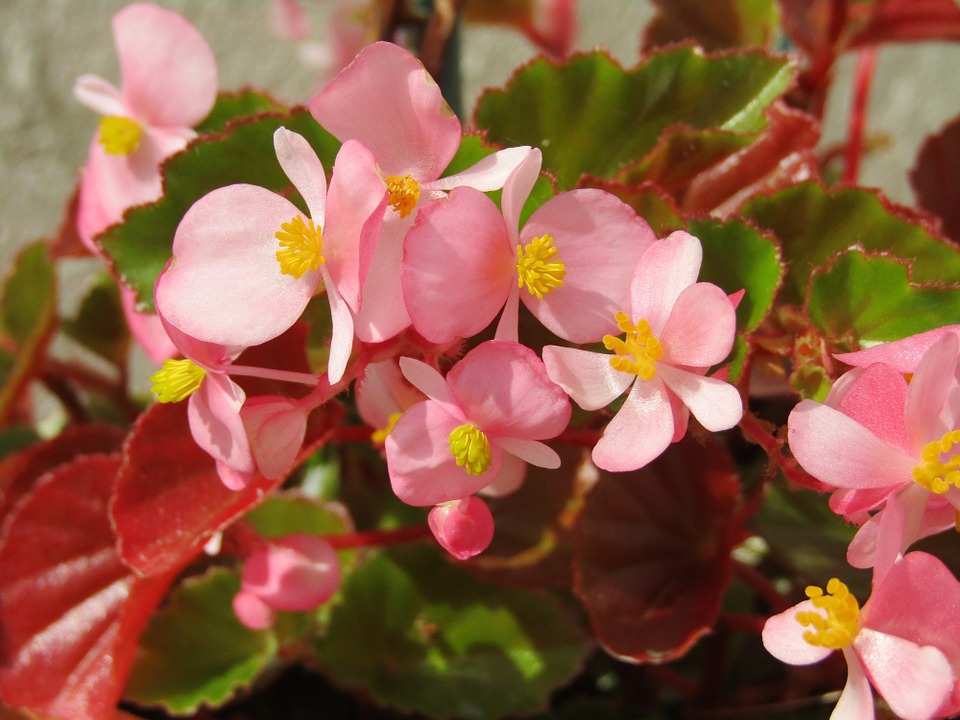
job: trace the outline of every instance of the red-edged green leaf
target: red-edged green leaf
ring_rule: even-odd
[[[265,112],[282,112],[288,110],[283,104],[263,93],[253,90],[248,89],[238,92],[222,92],[218,94],[213,108],[210,113],[195,129],[197,133],[203,135],[224,132],[229,122],[245,117],[253,116]]]
[[[627,164],[638,161],[655,146],[663,130],[682,123],[696,129],[718,129],[739,133],[753,133],[762,129],[764,109],[788,88],[794,73],[788,59],[759,52],[743,52],[709,56],[688,46],[652,55],[632,70],[625,70],[602,52],[574,56],[560,65],[539,59],[517,71],[505,90],[489,92],[479,102],[475,121],[491,140],[507,145],[533,145],[543,150],[543,168],[556,174],[560,189],[573,188],[582,174],[610,179]]]
[[[111,512],[118,534],[118,546],[125,561],[147,575],[157,573],[199,553],[206,542],[240,515],[258,504],[266,494],[281,484],[284,478],[269,481],[258,474],[244,490],[232,491],[224,486],[216,472],[214,461],[194,443],[187,421],[186,403],[173,404],[155,404],[142,414],[128,438],[124,448],[124,458],[111,506]],[[311,415],[301,459],[323,442],[341,415],[340,406],[329,403]]]
[[[916,165],[910,173],[910,179],[917,196],[918,203],[923,209],[936,215],[941,219],[943,233],[960,244],[960,204],[957,200],[960,196],[960,117],[950,123],[939,133],[928,138],[920,151]]]
[[[857,244],[869,251],[886,251],[911,263],[914,283],[952,282],[960,276],[960,252],[957,247],[940,237],[909,209],[892,203],[875,191],[853,188],[829,190],[814,182],[807,182],[770,195],[754,198],[741,209],[741,214],[761,228],[772,231],[779,240],[788,270],[781,298],[783,302],[800,305],[811,273],[842,251]]]
[[[692,40],[709,51],[737,47],[768,47],[776,39],[778,27],[778,12],[775,0],[711,0],[707,3],[700,0],[654,0],[658,13],[645,32],[644,45],[646,50],[684,40]]]
[[[731,572],[730,550],[744,538],[737,512],[739,484],[728,455],[715,445],[703,446],[689,438],[671,446],[660,458],[641,470],[627,473],[601,473],[601,478],[586,500],[576,560],[577,591],[586,606],[597,640],[614,656],[641,662],[664,662],[683,656],[714,624]]]
[[[101,273],[86,291],[76,316],[61,323],[62,330],[76,341],[119,367],[125,363],[130,341],[130,333],[124,316],[118,288],[113,278],[106,273]]]
[[[276,654],[279,642],[272,631],[251,631],[238,621],[232,607],[232,598],[240,589],[240,581],[236,573],[215,567],[202,577],[192,578],[178,587],[168,603],[151,620],[140,641],[125,697],[141,705],[158,706],[178,715],[192,714],[202,706],[218,707],[244,689],[248,689]]]
[[[136,640],[178,569],[146,579],[135,573],[119,558],[107,510],[113,480],[120,465],[120,455],[93,455],[82,457],[47,474],[8,518],[0,543],[0,632],[5,650],[0,658],[0,694],[11,705],[26,707],[42,715],[67,720],[112,720],[134,655]]]
[[[523,589],[504,588],[482,583],[425,548],[399,547],[374,557],[350,576],[343,589],[344,601],[333,610],[328,632],[316,645],[316,652],[328,675],[339,685],[359,689],[380,703],[411,713],[476,720],[530,712],[545,708],[552,691],[566,682],[583,666],[589,648],[581,630],[551,596]]]

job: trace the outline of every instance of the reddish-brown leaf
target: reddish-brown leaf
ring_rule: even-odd
[[[704,446],[689,438],[670,447],[658,460],[641,470],[627,473],[601,473],[601,479],[587,498],[576,555],[576,590],[586,606],[597,640],[614,656],[641,662],[665,662],[682,656],[716,621],[722,595],[729,582],[731,570],[730,551],[744,536],[738,514],[739,483],[728,455],[716,445]]]
[[[887,42],[906,42],[936,40],[960,41],[960,7],[955,0],[882,0],[876,4],[876,8],[867,25],[851,37],[847,46],[852,48]]]
[[[955,241],[960,242],[960,152],[960,116],[944,128],[941,132],[928,138],[920,151],[916,165],[910,175],[911,184],[916,192],[919,205],[925,210],[941,218],[943,233]]]
[[[68,720],[113,719],[133,658],[138,638],[173,577],[173,571],[147,578],[137,575],[119,559],[107,511],[112,485],[121,461],[120,455],[85,455],[46,474],[10,515],[0,542],[0,695],[9,705],[25,707],[41,715]]]

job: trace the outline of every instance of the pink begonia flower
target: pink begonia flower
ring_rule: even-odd
[[[698,239],[681,230],[655,243],[645,251],[635,269],[629,298],[623,297],[615,319],[626,340],[607,334],[603,343],[615,356],[581,349],[547,346],[542,352],[548,374],[585,410],[602,409],[630,388],[626,401],[605,429],[592,454],[594,464],[609,471],[628,471],[644,467],[685,434],[690,411],[708,431],[721,431],[735,426],[742,417],[742,401],[736,388],[722,380],[704,375],[711,367],[725,360],[732,348],[736,330],[734,303],[717,285],[697,281],[703,253]]]
[[[403,301],[400,279],[403,240],[416,218],[419,204],[440,197],[453,188],[465,185],[484,192],[501,189],[510,173],[532,150],[528,147],[511,148],[492,154],[465,171],[446,177],[440,177],[458,150],[463,135],[460,122],[444,100],[436,83],[420,62],[407,51],[391,43],[378,42],[364,48],[310,103],[310,111],[323,127],[341,141],[358,140],[373,153],[382,175],[381,183],[389,192],[389,205],[367,279],[362,305],[355,324],[358,339],[371,343],[385,341],[406,329],[411,322]]]
[[[369,364],[355,387],[355,399],[357,411],[366,424],[376,429],[372,435],[373,444],[382,446],[386,438],[405,411],[413,405],[426,399],[424,395],[405,379],[396,360],[390,360]]]
[[[522,480],[526,463],[548,468],[559,467],[559,455],[540,440],[553,438],[565,429],[572,410],[564,392],[548,378],[543,364],[531,349],[514,342],[495,340],[482,343],[469,352],[443,377],[436,369],[411,358],[401,358],[400,365],[405,377],[429,399],[408,408],[385,440],[389,476],[395,493],[406,504],[428,506],[465,498],[490,486],[501,491],[515,488]]]
[[[241,581],[241,589],[233,598],[233,608],[239,620],[250,629],[262,629],[273,624],[276,611],[304,612],[313,610],[329,600],[340,586],[340,567],[336,552],[328,541],[321,537],[303,534],[293,534],[280,538],[270,540],[264,548],[255,551],[246,558]]]
[[[953,334],[960,337],[960,325],[948,325],[895,341],[880,344],[855,352],[834,354],[835,358],[849,365],[857,367],[866,367],[874,363],[881,362],[894,368],[902,373],[913,374],[924,354],[946,334]]]
[[[896,369],[879,362],[842,378],[841,390],[829,398],[836,407],[804,399],[788,417],[788,440],[792,453],[806,471],[837,493],[830,500],[833,511],[849,516],[880,508],[861,530],[863,534],[852,546],[847,558],[856,566],[873,566],[875,582],[879,582],[895,560],[915,540],[948,527],[949,505],[960,510],[960,341],[952,332],[946,332],[924,353],[909,384]]]
[[[489,546],[494,534],[494,521],[490,510],[482,500],[474,496],[469,496],[458,500],[454,500],[437,505],[428,513],[428,525],[440,545],[449,553],[460,560],[465,560],[482,552]]]
[[[338,153],[328,193],[322,164],[304,137],[280,127],[273,136],[279,163],[308,206],[309,217],[283,197],[256,185],[233,185],[212,191],[196,202],[184,216],[174,237],[172,261],[158,280],[155,292],[157,306],[168,322],[195,338],[215,344],[246,347],[261,344],[283,333],[298,320],[309,301],[322,283],[329,301],[333,325],[328,371],[331,384],[342,378],[353,346],[353,314],[360,304],[360,291],[386,203],[386,191],[374,169],[371,155],[359,142],[346,142]]]
[[[504,308],[496,333],[499,339],[518,340],[518,306],[521,301],[547,328],[560,337],[575,343],[596,342],[617,328],[614,316],[622,299],[628,295],[634,269],[642,253],[656,241],[654,233],[635,211],[613,195],[594,188],[563,192],[539,207],[520,231],[519,222],[522,207],[539,173],[541,156],[536,148],[508,177],[502,193],[503,214],[488,196],[469,187],[455,188],[448,197],[426,204],[405,239],[401,277],[404,299],[415,329],[426,339],[439,345],[478,334]]]
[[[93,238],[110,226],[121,221],[127,208],[156,200],[163,194],[160,166],[164,159],[179,151],[196,135],[192,128],[207,116],[215,103],[218,84],[214,55],[201,34],[178,13],[147,3],[133,3],[120,10],[111,21],[123,79],[121,91],[102,78],[86,74],[78,78],[73,92],[79,101],[104,116],[90,146],[79,189],[77,224],[80,239],[94,255],[103,256]],[[133,336],[157,364],[176,353],[155,314],[136,311],[134,291],[121,283],[122,306]]]
[[[533,0],[526,2],[517,2],[513,0],[502,2],[484,0],[480,2],[467,2],[464,9],[465,16],[468,21],[488,23],[515,27],[540,49],[554,57],[563,57],[569,53],[572,47],[577,27],[576,8],[577,0]]]
[[[827,594],[815,586],[807,589],[809,599],[768,620],[761,635],[765,647],[774,657],[788,664],[805,665],[818,662],[839,648],[847,661],[848,677],[831,720],[874,720],[873,686],[897,716],[906,720],[922,720],[953,715],[960,709],[960,692],[956,683],[960,666],[960,585],[952,574],[936,557],[915,551],[903,557],[891,569],[862,610],[844,584],[833,578],[827,586]]]

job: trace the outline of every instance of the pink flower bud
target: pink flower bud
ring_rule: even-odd
[[[469,496],[462,499],[439,504],[432,509],[428,516],[428,525],[441,546],[457,559],[464,560],[480,553],[488,547],[493,537],[494,523],[490,510],[484,502],[475,496]]]

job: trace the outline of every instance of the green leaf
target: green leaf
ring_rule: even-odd
[[[646,31],[644,46],[649,48],[692,39],[707,50],[741,47],[761,47],[770,45],[777,35],[778,25],[778,14],[775,0],[687,0],[655,0],[659,13]]]
[[[842,254],[826,267],[813,273],[807,298],[807,311],[814,325],[832,342],[840,342],[856,349],[863,341],[884,342],[895,340],[955,322],[960,316],[960,284],[949,287],[930,285],[917,285],[910,282],[909,266],[904,262],[885,255],[869,255],[858,248]]]
[[[583,173],[610,180],[623,166],[639,160],[655,146],[662,132],[672,125],[685,124],[695,129],[719,129],[741,134],[762,130],[764,109],[788,88],[794,73],[788,59],[755,52],[708,57],[694,48],[682,47],[652,55],[632,70],[625,70],[603,52],[579,55],[559,65],[540,59],[519,70],[505,90],[486,93],[480,101],[476,115],[478,128],[487,130],[487,139],[507,145],[527,144],[540,147],[544,154],[544,168],[555,173],[561,190],[572,188]]]
[[[872,191],[854,188],[828,190],[816,182],[806,182],[770,195],[755,198],[742,208],[740,214],[764,229],[772,231],[779,240],[788,270],[780,302],[800,305],[806,292],[808,281],[813,270],[824,265],[835,255],[858,244],[868,251],[886,251],[911,263],[913,282],[954,282],[960,275],[960,251],[928,230],[908,209],[896,206]]]
[[[153,311],[153,290],[157,277],[170,258],[173,238],[180,220],[193,203],[212,190],[235,183],[252,183],[277,192],[287,189],[291,184],[277,162],[273,144],[273,134],[278,127],[283,126],[304,136],[317,152],[325,168],[331,168],[340,143],[322,128],[305,109],[299,108],[288,114],[270,114],[243,120],[231,125],[225,134],[199,139],[182,152],[170,158],[163,166],[165,196],[157,202],[130,210],[122,223],[107,230],[97,238],[105,252],[113,260],[115,269],[126,283],[137,291],[139,308]],[[295,194],[290,200],[297,202]]]
[[[244,90],[239,92],[228,92],[218,94],[215,104],[209,115],[195,129],[197,133],[201,135],[222,132],[229,121],[269,111],[285,111],[284,105],[264,94],[253,90]]]
[[[56,280],[48,246],[43,242],[36,242],[26,247],[17,257],[13,272],[7,280],[0,297],[3,324],[9,337],[19,346],[24,346],[51,320],[56,306]]]
[[[107,273],[101,273],[84,295],[76,317],[62,322],[61,326],[65,333],[84,346],[115,364],[121,366],[125,361],[130,340],[129,330],[124,317],[119,292],[115,281]]]
[[[232,572],[222,569],[213,569],[206,576],[186,580],[172,597],[168,605],[155,614],[141,639],[126,692],[126,698],[143,705],[160,706],[176,714],[191,714],[204,705],[214,707],[221,705],[233,697],[239,689],[249,686],[277,652],[277,642],[272,632],[250,630],[237,621],[232,608],[232,598],[240,588],[239,578]]]
[[[258,534],[265,538],[277,538],[296,533],[302,533],[314,535],[326,535],[341,534],[353,531],[353,526],[345,507],[337,503],[323,503],[296,493],[278,493],[272,495],[247,515],[245,519],[255,528]]]
[[[363,690],[385,705],[433,716],[472,720],[545,709],[550,694],[582,667],[588,648],[582,632],[550,596],[530,591],[485,585],[424,548],[406,547],[376,556],[352,575],[344,589],[344,602],[334,610],[327,636],[317,643],[318,657],[335,683]]]

